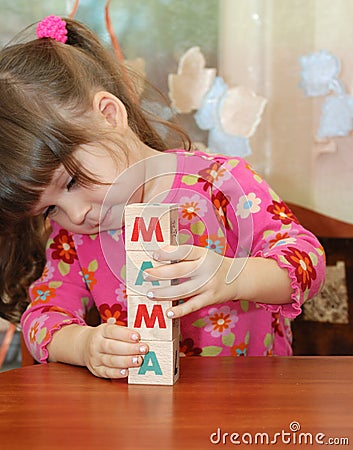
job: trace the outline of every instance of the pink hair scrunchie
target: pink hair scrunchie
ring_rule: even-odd
[[[40,39],[43,38],[51,38],[59,42],[65,43],[68,39],[67,34],[66,22],[58,16],[50,15],[52,16],[48,16],[38,23],[36,30],[37,37]]]

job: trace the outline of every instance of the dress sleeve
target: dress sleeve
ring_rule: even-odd
[[[93,304],[93,299],[87,286],[77,254],[72,234],[53,223],[53,230],[47,244],[46,254],[47,260],[45,268],[41,277],[31,285],[29,291],[31,302],[21,319],[23,335],[28,348],[35,359],[40,362],[47,362],[48,356],[47,346],[50,342],[54,333],[63,326],[74,323],[76,324],[85,325],[85,315]]]
[[[325,254],[322,246],[316,237],[302,226],[285,203],[271,188],[249,165],[246,161],[239,159],[231,171],[231,181],[236,180],[238,189],[227,189],[226,185],[230,180],[224,182],[224,188],[229,201],[229,222],[237,223],[239,232],[237,246],[242,249],[242,238],[246,235],[244,248],[248,247],[250,256],[276,259],[279,266],[286,269],[291,280],[292,292],[292,302],[280,305],[258,304],[271,312],[278,312],[289,318],[294,318],[301,313],[301,305],[319,292],[325,280]]]

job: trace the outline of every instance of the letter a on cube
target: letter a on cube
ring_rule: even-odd
[[[171,341],[144,341],[149,345],[150,351],[144,357],[143,364],[138,368],[129,368],[128,384],[144,384],[167,385],[172,385],[179,379],[179,343],[178,339]]]
[[[172,284],[172,280],[167,279],[163,280],[145,280],[143,277],[144,270],[162,265],[163,263],[153,260],[148,254],[142,251],[127,251],[126,258],[126,278],[127,296],[133,296],[146,295],[146,293],[154,287],[170,286]]]

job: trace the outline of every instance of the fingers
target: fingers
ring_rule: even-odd
[[[204,281],[201,285],[200,281],[195,283],[195,280],[188,280],[176,285],[161,287],[154,289],[149,290],[146,295],[149,299],[158,300],[181,300],[196,294],[202,288],[206,281]]]
[[[162,258],[158,261],[172,262],[174,264],[165,264],[152,268],[146,269],[143,274],[144,281],[185,279],[199,275],[201,276],[207,273],[211,276],[216,272],[222,263],[222,257],[221,257],[213,252],[208,252],[205,248],[189,246],[174,247],[170,246],[166,248],[177,249],[174,255],[176,260],[171,259],[172,252],[168,252],[160,250],[153,256]]]
[[[164,280],[177,280],[169,286],[160,286],[156,287],[152,286],[146,294],[147,298],[154,300],[184,300],[189,298],[188,301],[167,310],[167,316],[171,318],[181,317],[205,306],[214,303],[218,301],[218,293],[219,289],[224,282],[224,275],[218,273],[221,266],[225,258],[202,247],[196,247],[189,245],[178,246],[167,246],[155,252],[154,257],[159,258],[160,261],[179,261],[172,264],[166,264],[146,270],[143,275],[145,281]]]
[[[167,317],[174,319],[182,317],[198,310],[208,305],[213,303],[211,297],[205,294],[201,294],[193,297],[184,302],[177,305],[167,310]]]
[[[195,271],[200,267],[198,261],[191,260],[193,261],[183,261],[173,264],[167,264],[156,267],[152,269],[146,269],[143,274],[144,281],[167,280],[183,278],[188,278],[193,276]]]
[[[144,343],[140,342],[140,337],[138,333],[128,328],[110,324],[103,324],[96,328],[93,334],[89,345],[87,366],[94,375],[106,378],[122,378],[128,376],[128,369],[132,367],[139,367],[143,362],[143,357],[149,350],[148,345]]]
[[[157,250],[153,253],[153,258],[158,261],[164,261],[168,262],[172,261],[191,260],[196,260],[201,258],[206,253],[204,248],[190,245],[186,245],[174,246],[169,245],[164,247]]]
[[[94,367],[96,373],[99,376],[107,378],[123,378],[128,377],[129,369],[135,367],[140,367],[143,362],[143,358],[141,355],[129,356],[123,357],[119,355],[102,355],[100,359],[100,364]]]
[[[171,262],[174,264],[165,264],[145,270],[143,275],[144,281],[164,280],[168,280],[193,277],[199,275],[201,277],[207,273],[209,277],[213,276],[221,265],[223,260],[222,256],[206,249],[206,248],[189,245],[183,245],[181,246],[167,246],[162,249],[157,250],[153,255],[155,259],[161,262]]]
[[[140,336],[138,332],[129,328],[106,323],[96,328],[101,330],[103,337],[110,339],[114,339],[119,341],[132,342],[137,342],[140,340]]]
[[[209,258],[207,263],[200,265],[199,260],[193,261],[183,261],[173,264],[168,264],[151,269],[146,270],[143,275],[144,281],[165,280],[173,280],[170,286],[160,286],[156,287],[152,286],[145,295],[150,299],[171,300],[178,300],[198,294],[202,290],[207,288],[211,285],[217,284],[216,275],[222,264],[222,258],[218,258],[218,255],[215,256],[211,255],[213,259]]]

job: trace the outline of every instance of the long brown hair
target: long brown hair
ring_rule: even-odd
[[[27,290],[30,284],[41,275],[45,262],[44,219],[30,216],[43,190],[51,181],[54,171],[62,164],[70,174],[83,184],[95,181],[94,174],[86,173],[75,160],[74,151],[80,145],[100,141],[97,128],[88,123],[85,114],[90,109],[94,93],[100,88],[117,96],[124,104],[127,111],[130,128],[142,142],[160,152],[172,146],[156,132],[153,124],[157,122],[172,131],[168,136],[178,136],[178,147],[190,148],[190,140],[177,126],[154,117],[143,109],[131,76],[126,83],[127,68],[122,69],[112,53],[103,47],[94,33],[76,20],[66,19],[69,40],[64,44],[50,39],[34,39],[27,42],[10,44],[0,51],[0,272],[0,315],[12,321],[18,321],[28,302]]]

